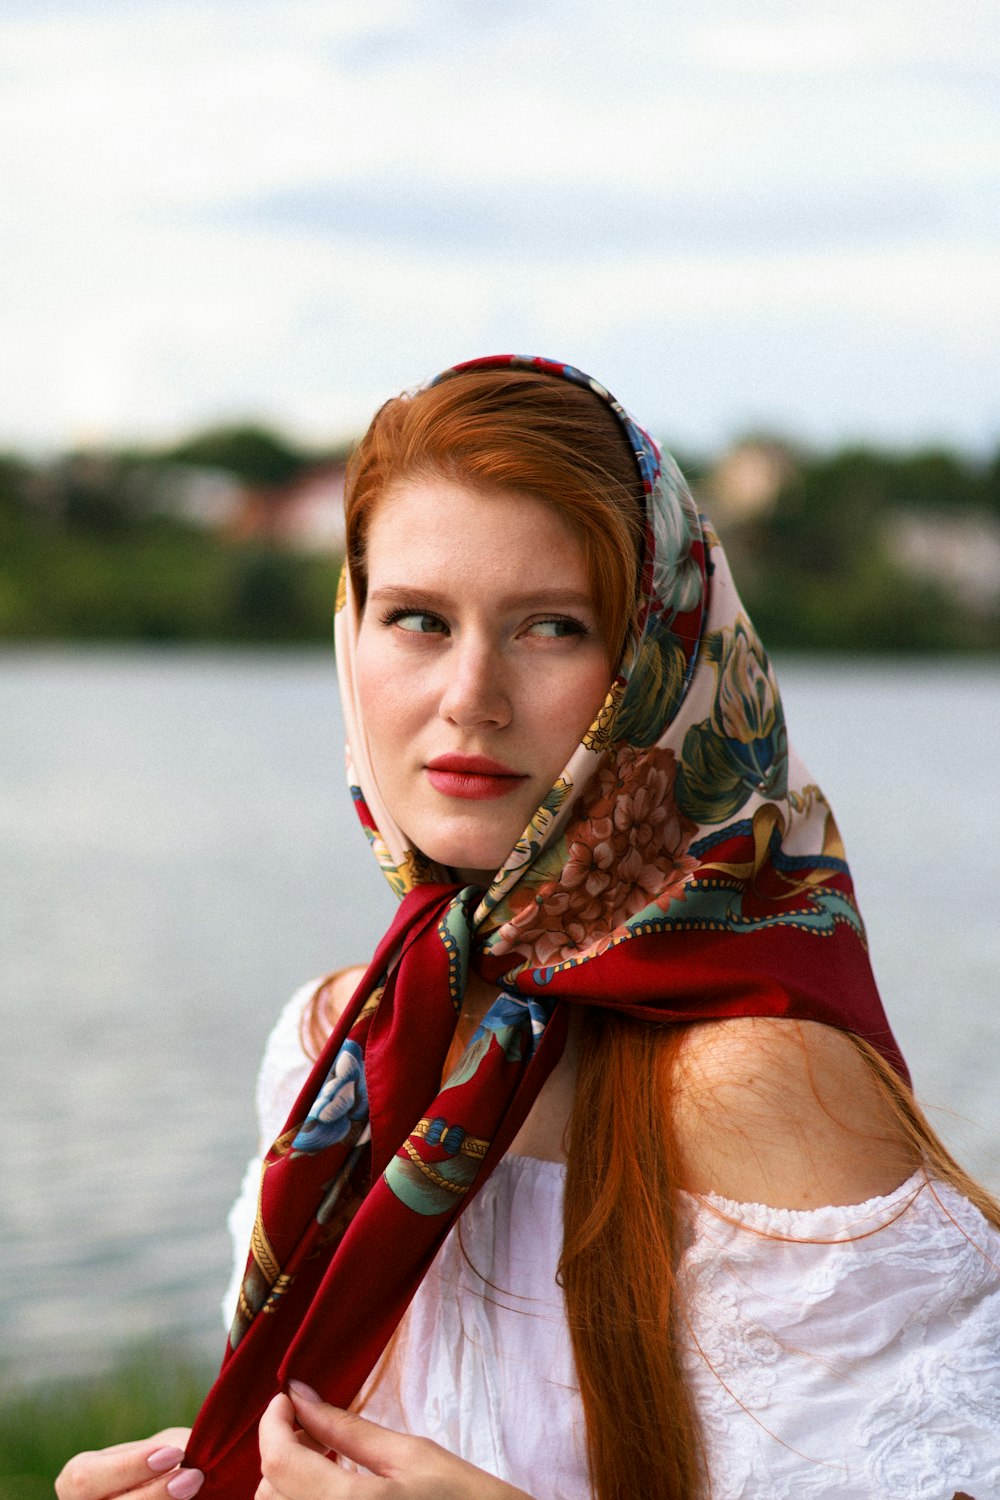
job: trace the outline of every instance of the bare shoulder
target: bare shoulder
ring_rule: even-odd
[[[684,1039],[674,1072],[673,1111],[684,1185],[691,1191],[790,1208],[856,1203],[893,1190],[916,1168],[916,1158],[881,1087],[850,1038],[834,1028],[815,1022],[750,1017],[691,1025]]]
[[[340,1019],[365,972],[365,965],[353,965],[338,970],[326,976],[312,992],[306,1003],[306,1014],[315,1021],[321,1032],[328,1035]]]

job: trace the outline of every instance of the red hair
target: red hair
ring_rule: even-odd
[[[585,1022],[578,1095],[588,1099],[588,1110],[575,1112],[568,1157],[561,1277],[584,1408],[592,1486],[597,1500],[625,1500],[646,1492],[660,1500],[692,1500],[702,1487],[701,1443],[673,1332],[676,1310],[674,1293],[676,1149],[664,1106],[679,1029],[651,1027],[595,1011]],[[460,372],[428,388],[386,402],[349,461],[345,495],[348,558],[356,595],[363,606],[367,583],[365,550],[368,528],[380,500],[405,480],[441,477],[484,491],[520,491],[553,506],[582,540],[595,605],[612,661],[617,661],[635,615],[642,555],[643,487],[635,457],[617,417],[591,391],[533,370],[486,369]]]
[[[563,1250],[559,1266],[585,1418],[591,1483],[596,1500],[632,1500],[639,1494],[662,1500],[696,1500],[707,1493],[708,1480],[699,1423],[682,1368],[683,1305],[677,1290],[681,1170],[673,1108],[677,1059],[690,1027],[651,1025],[596,1008],[584,1012],[577,1092],[568,1148]],[[348,464],[346,499],[348,556],[357,597],[363,605],[366,591],[366,535],[376,506],[393,487],[409,479],[441,477],[485,491],[519,491],[553,505],[583,542],[593,594],[611,655],[617,659],[635,613],[642,549],[642,485],[635,459],[618,420],[596,395],[571,383],[534,371],[493,368],[462,372],[382,406]],[[909,1090],[867,1043],[852,1037],[889,1107],[901,1136],[938,1176],[953,1183],[1000,1228],[1000,1214],[994,1201],[957,1166],[920,1113]],[[328,1028],[326,985],[307,1011],[307,1030],[316,1052]]]
[[[347,554],[356,593],[362,605],[366,594],[366,539],[372,516],[382,498],[407,480],[439,477],[483,491],[519,491],[552,505],[577,534],[583,545],[592,594],[612,662],[618,660],[635,611],[642,532],[642,482],[625,433],[614,414],[591,393],[568,382],[529,370],[490,369],[460,372],[431,387],[390,400],[379,411],[348,463],[345,494]]]

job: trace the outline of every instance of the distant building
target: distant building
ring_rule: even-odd
[[[243,504],[245,491],[242,482],[227,471],[183,463],[171,463],[162,467],[147,483],[153,509],[195,526],[214,531],[224,531],[233,524]]]
[[[310,469],[292,486],[284,516],[284,535],[288,546],[301,551],[342,553],[345,541],[344,498],[346,465],[340,461]]]
[[[976,611],[987,613],[1000,609],[1000,521],[982,512],[935,512],[898,511],[888,519],[887,526],[888,537],[898,563],[915,576],[926,579],[952,591],[962,604]]]
[[[285,486],[253,487],[224,470],[179,463],[164,466],[151,483],[151,508],[236,541],[255,541],[303,553],[341,554],[345,541],[343,507],[345,466],[342,460],[315,466]]]
[[[792,452],[785,444],[773,439],[748,439],[733,445],[706,475],[699,489],[713,518],[736,523],[751,521],[772,511],[779,492],[798,474],[798,463]]]
[[[240,540],[261,540],[275,546],[306,553],[342,554],[345,539],[344,518],[344,494],[345,464],[338,461],[312,468],[290,484],[266,489],[242,489],[241,503],[224,528],[228,536]]]

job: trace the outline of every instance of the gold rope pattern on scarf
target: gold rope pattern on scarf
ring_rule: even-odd
[[[466,1136],[461,1143],[457,1154],[471,1157],[477,1160],[483,1160],[491,1144],[488,1139]],[[432,1121],[425,1117],[420,1120],[411,1132],[411,1136],[425,1138],[428,1134]]]
[[[415,1147],[408,1140],[403,1143],[403,1147],[412,1162],[428,1180],[438,1187],[457,1197],[462,1196],[468,1191],[468,1184],[455,1183],[444,1177],[421,1158]]]

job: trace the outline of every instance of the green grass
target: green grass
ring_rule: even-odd
[[[211,1366],[181,1347],[140,1348],[126,1355],[111,1372],[90,1377],[13,1389],[4,1381],[0,1405],[0,1500],[52,1500],[54,1478],[68,1458],[76,1452],[147,1436],[166,1426],[190,1425],[214,1374]]]

